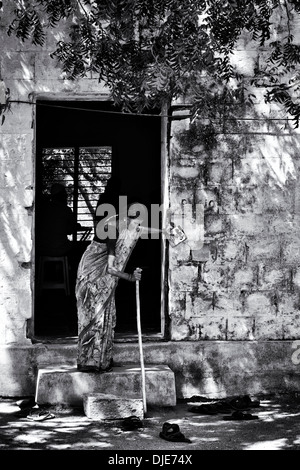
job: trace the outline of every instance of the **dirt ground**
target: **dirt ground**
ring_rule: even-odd
[[[138,467],[154,465],[164,467],[174,463],[162,460],[169,455],[176,455],[193,461],[180,462],[184,464],[194,464],[199,457],[199,451],[234,450],[300,450],[300,396],[280,396],[256,397],[259,401],[259,406],[246,412],[258,416],[259,419],[235,421],[224,420],[231,414],[218,413],[211,416],[189,411],[194,406],[204,402],[200,398],[179,402],[175,408],[158,408],[148,409],[142,422],[142,427],[134,430],[124,431],[121,420],[107,421],[94,421],[87,418],[81,409],[72,409],[61,406],[42,408],[51,413],[51,418],[43,421],[32,421],[28,419],[29,409],[21,409],[17,404],[17,399],[0,399],[0,451],[44,450],[51,451],[98,451],[97,458],[109,464],[121,465],[126,463]],[[191,442],[170,442],[161,438],[160,433],[165,422],[178,425],[181,433]],[[131,460],[127,462],[123,461],[124,455],[132,457],[142,456],[142,461]]]

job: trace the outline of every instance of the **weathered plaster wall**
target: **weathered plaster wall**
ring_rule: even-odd
[[[195,206],[200,203],[204,208],[204,244],[201,250],[195,250],[195,244],[187,241],[170,250],[169,283],[170,339],[175,340],[231,340],[235,341],[256,340],[282,340],[299,338],[300,320],[299,310],[300,248],[299,166],[300,134],[285,117],[283,110],[274,105],[265,105],[261,89],[255,89],[254,109],[246,109],[242,115],[237,109],[236,119],[226,121],[221,114],[214,120],[203,119],[194,123],[179,119],[181,111],[177,113],[171,127],[170,163],[170,206],[176,213],[182,213],[183,203]],[[234,56],[238,70],[250,78],[256,66],[263,68],[264,48],[257,49],[246,36],[240,43]],[[284,12],[276,18],[277,26],[273,31],[270,41],[277,39],[282,32]],[[291,32],[299,39],[299,22],[290,21]],[[178,101],[182,105],[189,102],[187,97]],[[198,223],[194,220],[194,232]]]
[[[55,39],[64,34],[62,29],[50,31],[44,48],[36,47],[27,43],[23,43],[13,36],[7,36],[8,16],[3,14],[0,21],[0,41],[1,45],[0,64],[0,77],[10,91],[11,109],[5,115],[5,120],[0,129],[0,286],[1,293],[0,300],[0,344],[8,345],[12,344],[31,343],[26,335],[27,320],[32,318],[33,312],[31,283],[34,277],[34,254],[32,250],[34,231],[33,220],[35,185],[35,103],[38,96],[51,97],[85,99],[101,98],[101,95],[107,96],[107,91],[99,87],[98,78],[91,76],[86,79],[73,83],[63,79],[63,75],[54,60],[50,59],[49,54],[54,49]]]
[[[18,344],[26,343],[26,320],[31,317],[32,312],[31,303],[31,276],[32,218],[30,209],[33,203],[33,147],[34,131],[32,127],[32,106],[20,104],[12,107],[0,129],[0,231],[0,284],[1,288],[0,307],[0,344]],[[1,77],[11,92],[12,100],[23,100],[28,98],[27,94],[32,88],[32,54],[20,54],[20,47],[12,40],[8,40],[4,35],[3,27],[1,22],[0,34],[1,48],[0,67]]]

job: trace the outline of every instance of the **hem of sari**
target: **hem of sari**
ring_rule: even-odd
[[[80,364],[77,364],[77,370],[80,372],[91,372],[104,373],[111,372],[112,370],[112,366],[109,366],[104,369],[96,367],[97,366],[88,366],[90,365],[85,366]]]

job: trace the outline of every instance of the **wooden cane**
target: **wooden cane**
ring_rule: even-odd
[[[137,322],[138,340],[139,344],[140,362],[141,368],[142,386],[143,408],[145,414],[147,411],[146,396],[145,375],[144,361],[143,357],[142,336],[141,328],[140,311],[140,303],[139,286],[139,282],[140,281],[136,280],[136,300],[137,318]]]

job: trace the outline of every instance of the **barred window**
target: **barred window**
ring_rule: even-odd
[[[72,209],[76,217],[78,223],[85,227],[90,227],[91,231],[88,236],[87,240],[91,239],[94,225],[94,218],[97,202],[101,193],[103,193],[108,180],[111,176],[112,168],[112,147],[106,146],[99,147],[82,147],[60,148],[43,148],[42,153],[42,192],[43,196],[49,196],[52,183],[62,183],[66,188],[68,195],[68,204]],[[73,239],[77,239],[78,235],[75,232]]]

